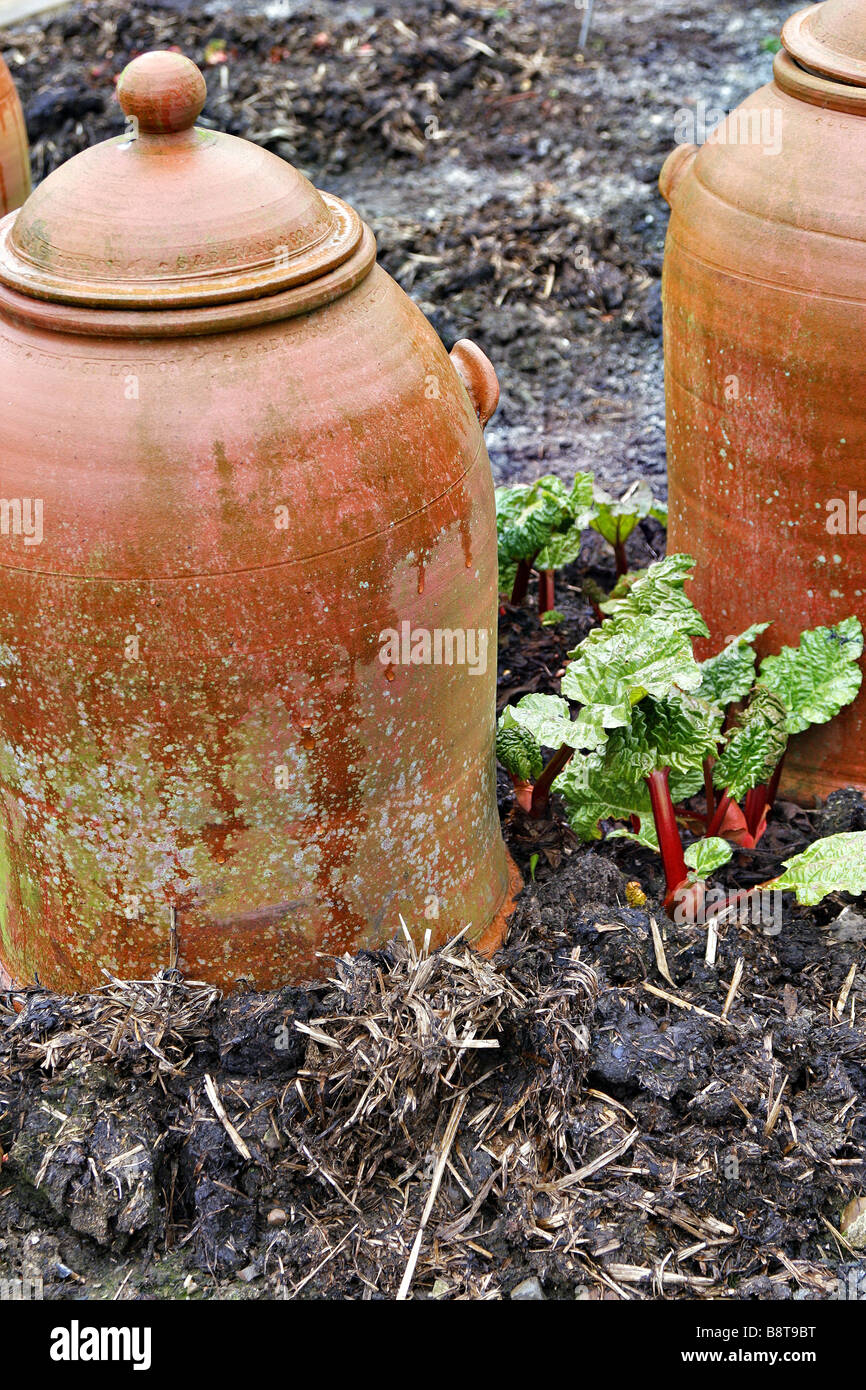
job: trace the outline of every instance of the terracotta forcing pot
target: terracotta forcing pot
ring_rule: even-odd
[[[10,72],[4,60],[0,56],[0,216],[19,208],[31,192],[31,176],[28,142],[23,112]]]
[[[374,236],[351,209],[261,147],[193,126],[206,94],[199,69],[178,54],[147,54],[126,68],[118,87],[129,130],[62,165],[0,229],[0,495],[17,503],[21,522],[0,536],[0,886],[0,951],[14,975],[64,989],[103,982],[102,969],[136,978],[177,962],[188,974],[228,986],[241,976],[262,987],[326,974],[328,955],[384,943],[404,919],[419,943],[428,927],[435,945],[469,923],[476,944],[497,945],[514,882],[499,831],[494,764],[497,583],[493,484],[481,428],[499,396],[494,371],[480,350],[464,342],[449,357],[429,323],[375,260]]]
[[[772,82],[747,99],[701,147],[681,145],[667,158],[659,184],[672,209],[663,274],[666,398],[670,493],[669,549],[694,554],[698,564],[692,593],[714,634],[705,652],[754,621],[772,619],[762,651],[795,643],[802,629],[866,612],[866,23],[863,0],[828,0],[796,14],[784,27]],[[804,799],[850,783],[866,789],[866,694],[829,724],[791,741],[782,790]]]

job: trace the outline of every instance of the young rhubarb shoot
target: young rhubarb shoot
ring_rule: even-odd
[[[715,786],[725,794],[720,804],[740,801],[744,796],[743,824],[737,835],[737,842],[747,847],[754,847],[763,834],[770,805],[768,785],[784,755],[788,738],[786,709],[779,696],[759,683],[754,688],[749,703],[727,736],[725,746],[714,766],[713,777]],[[717,809],[712,828],[720,832],[724,823]]]
[[[496,736],[496,757],[511,777],[517,803],[525,810],[530,810],[534,780],[543,772],[543,758],[541,750],[532,734],[515,722],[503,726],[500,721]]]
[[[538,609],[541,616],[555,607],[555,571],[575,561],[580,553],[582,535],[596,515],[597,511],[593,498],[593,479],[590,473],[578,473],[574,479],[567,503],[568,515],[565,521],[551,531],[545,544],[536,556],[535,566],[539,574],[539,590]]]
[[[555,475],[545,475],[532,484],[496,489],[496,501],[500,592],[511,590],[511,601],[516,604],[525,598],[530,573],[534,566],[539,574],[539,615],[555,608],[555,571],[576,560],[580,551],[582,533],[595,516],[592,474],[578,473],[570,489]]]
[[[500,592],[511,592],[513,602],[524,596],[530,572],[536,556],[546,543],[552,531],[570,520],[569,493],[563,482],[553,475],[544,475],[533,483],[497,488],[495,493]]]
[[[733,852],[732,847],[727,840],[717,837],[705,838],[694,841],[686,850],[684,856],[686,864],[697,878],[705,879],[731,859]]]
[[[706,904],[706,882],[710,875],[730,859],[733,853],[731,845],[722,838],[703,838],[690,845],[684,853],[685,864],[691,872],[687,883],[676,890],[666,908],[677,922],[694,923],[701,920],[700,911]]]
[[[813,725],[827,722],[856,697],[861,685],[862,674],[858,663],[863,651],[863,634],[859,620],[852,616],[831,627],[819,627],[802,633],[798,648],[784,647],[779,655],[765,657],[761,664],[758,689],[764,687],[776,696],[785,712],[785,727],[788,735],[794,735]],[[755,844],[760,837],[767,815],[774,805],[781,777],[785,750],[784,746],[766,780],[753,784],[744,808],[747,826]]]
[[[604,743],[605,733],[583,720],[572,721],[568,701],[552,695],[531,694],[503,710],[498,723],[496,749],[498,759],[512,777],[518,804],[535,816],[543,816],[548,804],[552,785],[572,757],[576,749],[593,750]],[[542,751],[543,746],[556,751],[545,767]]]
[[[667,513],[663,505],[656,502],[648,484],[639,481],[632,484],[618,500],[599,487],[595,489],[595,502],[598,510],[596,518],[590,523],[614,549],[617,576],[623,576],[628,570],[626,551],[626,542],[638,523],[651,515],[666,525]]]

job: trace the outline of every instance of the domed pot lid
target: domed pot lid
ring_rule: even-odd
[[[866,4],[861,0],[825,0],[795,13],[784,25],[781,37],[785,49],[796,62],[810,71],[838,82],[858,86],[866,86]]]
[[[82,152],[54,171],[29,198],[22,209],[0,223],[0,281],[25,296],[67,305],[156,310],[223,304],[273,295],[327,276],[330,298],[341,277],[338,268],[345,265],[347,286],[359,279],[358,257],[374,260],[375,244],[356,213],[338,198],[320,192],[292,165],[249,141],[194,126],[206,100],[205,78],[193,62],[177,52],[155,51],[134,59],[121,74],[116,93],[127,119],[127,132]]]

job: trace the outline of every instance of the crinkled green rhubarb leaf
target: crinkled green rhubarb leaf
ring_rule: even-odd
[[[535,565],[538,570],[556,570],[575,561],[579,556],[583,532],[597,516],[597,509],[594,502],[594,484],[593,475],[589,473],[577,473],[567,497],[568,516],[549,536],[545,544],[536,557]]]
[[[694,870],[697,878],[705,878],[731,859],[734,847],[726,840],[718,837],[708,837],[696,841],[685,850],[684,857],[687,866]]]
[[[626,617],[644,614],[664,621],[689,636],[708,636],[708,629],[701,615],[684,592],[684,585],[694,567],[694,559],[688,555],[672,554],[632,577],[621,597],[617,596],[618,584],[607,601],[601,605],[602,611],[618,621]]]
[[[555,531],[550,534],[545,544],[535,558],[535,568],[539,570],[556,570],[574,562],[579,557],[582,541],[581,529],[575,526],[566,531]]]
[[[606,729],[627,725],[631,721],[632,707],[648,695],[661,699],[675,689],[694,690],[701,682],[700,670],[694,658],[688,637],[665,621],[644,616],[635,616],[606,622],[592,631],[572,653],[561,684],[562,695],[588,707],[595,707],[593,717],[597,724]]]
[[[506,725],[499,724],[496,735],[496,756],[507,772],[513,776],[528,782],[534,782],[541,774],[544,764],[541,748],[529,729],[512,722]]]
[[[644,778],[660,768],[670,768],[669,782],[672,801],[676,804],[686,800],[700,790],[704,783],[703,759],[717,751],[723,716],[718,708],[684,693],[677,692],[661,700],[650,697],[634,708],[630,726],[622,730],[615,745],[615,755],[620,766],[627,769],[634,779]]]
[[[598,754],[573,758],[553,784],[553,789],[563,796],[570,825],[583,841],[601,838],[600,822],[604,820],[628,820],[634,814],[640,817],[642,831],[651,835],[650,847],[657,849],[648,787],[643,777],[636,773],[623,737],[628,731],[618,729],[611,734],[603,756]]]
[[[751,645],[759,635],[769,627],[770,623],[759,623],[752,626],[731,641],[718,653],[701,663],[702,681],[699,693],[702,697],[713,701],[724,708],[729,704],[746,698],[755,681],[756,653]]]
[[[620,838],[627,839],[641,846],[659,853],[659,842],[651,812],[639,822],[640,828],[636,831],[622,827],[618,827],[608,831],[605,838],[610,839]]]
[[[572,519],[575,525],[583,529],[589,526],[597,514],[597,507],[595,501],[595,487],[593,474],[588,472],[578,472],[574,478],[569,498],[569,503]]]
[[[862,676],[857,663],[863,651],[862,627],[856,617],[851,617],[831,627],[819,627],[802,633],[798,648],[784,647],[778,656],[767,656],[760,666],[760,682],[778,694],[786,707],[788,733],[795,734],[814,724],[826,723],[857,696]]]
[[[866,892],[866,832],[860,831],[836,834],[816,841],[801,853],[784,862],[785,872],[764,887],[793,890],[799,903],[806,906],[814,906],[830,893],[843,892],[857,896]]]
[[[500,566],[524,560],[531,560],[545,545],[554,529],[570,523],[571,515],[569,493],[561,479],[553,475],[544,475],[531,484],[520,484],[496,489],[496,515]]]
[[[706,757],[715,756],[722,736],[723,713],[717,705],[687,693],[677,692],[661,700],[648,699],[636,710],[634,724],[637,729],[637,714],[641,715],[645,722],[644,736],[652,752],[653,770],[667,766],[671,771],[671,792],[675,803],[693,794],[703,785],[703,764]],[[684,790],[684,783],[688,784],[690,790]]]
[[[498,567],[498,593],[509,597],[513,591],[517,573],[518,562],[503,561],[500,555]]]
[[[620,499],[615,499],[603,489],[596,487],[594,496],[598,514],[590,524],[612,545],[624,542],[640,521],[649,515],[656,504],[651,489],[647,483],[639,481],[632,484]]]
[[[554,695],[532,693],[522,697],[516,704],[507,706],[500,717],[500,726],[506,728],[514,724],[526,729],[531,733],[539,745],[557,750],[570,739],[575,728],[567,701]]]
[[[725,748],[712,769],[715,787],[728,791],[734,800],[739,800],[750,790],[770,780],[786,748],[788,736],[786,708],[778,695],[761,684],[757,684],[748,705],[728,735]]]
[[[605,706],[587,706],[580,709],[574,722],[575,731],[573,737],[578,748],[585,751],[600,750],[605,746],[609,731],[603,722],[607,711]]]

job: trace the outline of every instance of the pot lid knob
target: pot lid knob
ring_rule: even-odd
[[[182,54],[171,51],[153,51],[139,56],[127,65],[118,79],[117,96],[122,109],[127,116],[137,121],[139,133],[166,135],[191,129],[203,109],[207,94],[205,79],[196,64]]]

